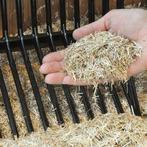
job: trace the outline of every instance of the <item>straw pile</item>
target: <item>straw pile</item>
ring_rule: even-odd
[[[112,34],[109,32],[98,32],[84,37],[75,43],[69,46],[67,50],[65,52],[65,57],[64,61],[66,73],[75,79],[75,80],[86,81],[88,82],[86,83],[97,83],[101,82],[104,83],[116,81],[121,80],[125,80],[125,82],[128,78],[127,74],[127,70],[130,64],[134,61],[136,56],[137,57],[141,55],[141,53],[142,49],[136,43],[122,37]]]
[[[3,140],[3,142],[0,142],[0,145],[10,146],[13,147],[17,146],[30,147],[37,147],[41,146],[48,147],[55,147],[53,146],[62,147],[67,147],[71,146],[76,147],[96,147],[94,146],[101,147],[111,147],[109,146],[116,147],[144,147],[147,145],[145,141],[146,138],[145,135],[147,132],[147,121],[144,121],[142,118],[136,117],[131,116],[127,114],[117,115],[108,114],[104,115],[100,115],[98,116],[94,119],[77,125],[73,125],[67,126],[63,128],[53,129],[48,129],[48,131],[44,133],[42,132],[38,133],[34,133],[28,136],[15,141],[8,139]]]

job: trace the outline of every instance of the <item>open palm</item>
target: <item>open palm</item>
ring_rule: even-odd
[[[73,32],[73,37],[77,40],[86,35],[99,31],[109,31],[116,34],[125,36],[126,37],[139,43],[143,48],[143,53],[141,58],[136,59],[136,61],[132,64],[128,70],[128,74],[129,76],[134,75],[147,69],[147,11],[139,9],[123,9],[119,10],[113,10],[108,13],[103,17],[97,21],[94,22],[88,25],[82,27],[78,29]],[[64,57],[64,51],[59,51],[57,52],[51,53],[47,55],[44,57],[42,66],[40,68],[40,72],[44,74],[46,74],[45,81],[46,83],[51,84],[60,84],[81,85],[86,85],[86,82],[82,81],[76,81],[64,73],[64,65],[63,61]]]

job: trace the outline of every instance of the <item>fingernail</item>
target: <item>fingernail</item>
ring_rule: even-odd
[[[68,77],[67,75],[62,82],[62,84],[68,84],[68,83],[70,79],[69,75]]]
[[[40,72],[43,73],[43,65],[41,65],[39,69]]]
[[[44,81],[46,82],[44,83],[50,84],[50,80],[49,77],[48,79],[46,75]]]

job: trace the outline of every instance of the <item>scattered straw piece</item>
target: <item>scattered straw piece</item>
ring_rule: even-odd
[[[134,42],[124,38],[123,37],[112,34],[109,32],[103,31],[105,32],[100,32],[88,35],[89,36],[84,37],[75,43],[69,46],[65,51],[65,57],[64,61],[65,67],[65,71],[72,77],[76,80],[87,81],[88,83],[92,83],[92,84],[101,82],[105,83],[110,82],[123,80],[127,80],[128,78],[127,74],[127,70],[129,66],[135,59],[135,57],[137,57],[141,55],[142,51],[141,47]]]

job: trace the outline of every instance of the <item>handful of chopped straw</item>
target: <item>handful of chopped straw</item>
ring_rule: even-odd
[[[130,40],[117,35],[112,34],[109,32],[103,31],[105,32],[96,32],[93,34],[91,34],[82,38],[78,41],[77,42],[72,44],[66,49],[65,54],[64,65],[65,63],[65,70],[67,74],[74,78],[74,80],[86,81],[86,82],[91,84],[93,85],[100,82],[104,83],[118,81],[127,80],[128,78],[127,71],[130,64],[134,62],[136,57],[137,57],[141,56],[142,50],[142,48],[134,42]]]

